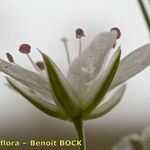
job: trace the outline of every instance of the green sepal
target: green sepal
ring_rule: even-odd
[[[45,54],[41,52],[42,56],[43,56],[43,60],[44,60],[47,72],[50,85],[51,89],[52,88],[54,99],[56,102],[56,103],[60,105],[66,113],[66,114],[72,118],[77,116],[80,112],[81,106],[79,102],[80,102],[79,98],[70,84],[64,76],[59,69],[51,59]]]
[[[126,85],[121,86],[118,90],[114,92],[114,93],[109,99],[109,100],[98,107],[91,113],[87,116],[83,119],[86,120],[95,119],[100,117],[103,116],[110,111],[119,103],[123,96],[126,89]]]
[[[104,97],[114,77],[116,72],[119,65],[121,53],[121,49],[119,48],[115,53],[111,59],[108,65],[108,66],[101,76],[99,76],[97,80],[94,82],[93,83],[89,89],[90,90],[86,93],[88,93],[87,98],[89,98],[89,101],[87,101],[87,104],[85,108],[84,107],[84,111],[83,116],[86,116],[92,112],[102,100]]]
[[[64,120],[68,120],[68,117],[66,115],[59,111],[60,110],[56,107],[57,106],[50,103],[43,101],[39,99],[36,99],[30,94],[21,89],[13,80],[7,77],[6,78],[8,82],[13,88],[13,89],[19,93],[31,103],[37,108],[41,111],[45,113],[50,116],[60,119]],[[33,94],[32,91],[31,93]]]

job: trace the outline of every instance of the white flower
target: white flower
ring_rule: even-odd
[[[71,63],[69,68],[67,77],[64,76],[59,69],[51,59],[46,55],[41,52],[44,61],[48,76],[46,77],[23,68],[21,66],[11,63],[9,63],[1,59],[0,60],[0,71],[1,71],[10,76],[7,79],[11,86],[21,94],[34,105],[42,111],[51,116],[65,120],[71,120],[79,115],[84,120],[96,118],[101,116],[105,114],[111,110],[120,100],[125,90],[125,85],[118,88],[107,102],[102,103],[102,105],[98,105],[103,101],[105,95],[147,67],[150,63],[150,44],[147,44],[137,49],[124,58],[120,61],[121,50],[119,47],[114,53],[114,54],[107,65],[104,63],[107,58],[109,52],[113,47],[118,37],[118,31],[114,29],[109,32],[105,32],[98,34],[87,48]],[[31,59],[28,54],[27,54],[31,61],[33,63]]]
[[[120,139],[120,141],[111,149],[114,150],[142,150],[141,147],[142,149],[141,138],[139,134],[132,134],[127,136],[126,136]]]
[[[120,139],[117,144],[116,143],[112,149],[113,150],[149,150],[150,148],[150,127],[146,127],[148,128],[143,129],[143,131],[139,134],[136,133],[128,135]]]

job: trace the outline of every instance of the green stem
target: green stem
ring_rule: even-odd
[[[144,4],[142,0],[138,0],[138,2],[144,17],[146,23],[149,31],[150,33],[150,20],[148,14],[148,12],[147,12]]]
[[[79,150],[86,150],[86,145],[84,131],[83,123],[82,119],[79,118],[74,121],[74,125],[78,134],[78,139],[82,141],[82,145],[80,146]]]

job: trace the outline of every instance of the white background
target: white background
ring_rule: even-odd
[[[111,27],[118,26],[122,32],[122,36],[118,43],[122,47],[123,55],[125,55],[131,52],[135,49],[149,42],[148,30],[143,19],[136,0],[78,0],[74,1],[68,0],[0,0],[0,57],[6,60],[5,53],[10,52],[14,57],[16,62],[28,68],[32,68],[26,57],[18,52],[18,48],[21,43],[28,43],[32,45],[32,55],[35,60],[42,59],[35,49],[38,47],[48,54],[58,65],[64,73],[67,71],[67,67],[66,58],[63,46],[59,39],[66,35],[69,39],[69,44],[71,56],[73,59],[78,54],[78,41],[76,40],[74,32],[76,28],[80,27],[85,30],[86,37],[83,42],[83,47],[86,47],[96,34],[104,30],[109,31]],[[119,105],[112,111],[104,117],[90,122],[86,124],[86,131],[89,138],[88,140],[92,142],[105,141],[102,137],[105,135],[107,141],[111,143],[111,140],[115,141],[120,136],[140,130],[150,124],[150,75],[150,68],[147,68],[146,70],[139,74],[128,82],[128,88],[124,97]],[[14,136],[16,131],[18,135],[27,135],[31,128],[34,133],[38,133],[39,127],[41,132],[45,129],[49,131],[55,131],[63,137],[63,133],[70,131],[70,135],[74,134],[73,129],[69,124],[47,116],[36,109],[22,97],[8,89],[4,84],[5,83],[4,74],[0,73],[0,134]],[[100,143],[103,145],[107,147],[107,143]],[[113,134],[114,138],[110,140],[110,138]],[[52,134],[55,138],[55,133]],[[96,146],[100,145],[99,142]],[[25,134],[24,131],[28,131]]]

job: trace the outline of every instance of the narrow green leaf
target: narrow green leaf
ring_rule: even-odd
[[[107,91],[114,77],[118,67],[120,61],[121,49],[119,48],[115,53],[111,59],[108,65],[108,66],[101,75],[94,81],[93,82],[91,86],[89,88],[87,92],[87,93],[86,97],[88,98],[87,103],[87,104],[84,110],[84,114],[85,116],[90,113],[91,113],[94,108],[96,108],[97,105],[101,102]]]
[[[56,101],[57,101],[56,103],[60,105],[64,110],[66,112],[68,116],[73,117],[77,116],[79,114],[81,105],[80,105],[79,101],[80,101],[77,95],[72,87],[64,76],[58,68],[50,58],[46,55],[42,53],[43,58],[46,66],[47,71],[50,84],[51,87]]]
[[[21,86],[23,87],[20,87],[19,82],[13,80],[7,77],[8,78],[6,78],[8,82],[14,89],[15,90],[19,93],[24,97],[36,107],[43,112],[50,116],[64,120],[68,119],[67,118],[65,114],[58,109],[56,105],[49,103],[40,97],[35,93],[34,92],[30,92],[30,90],[23,85]]]
[[[90,114],[86,117],[84,118],[85,120],[94,119],[100,117],[104,115],[113,109],[120,101],[121,100],[126,89],[126,85],[121,86],[117,91],[113,92],[115,93],[109,98],[109,100],[98,107]]]

